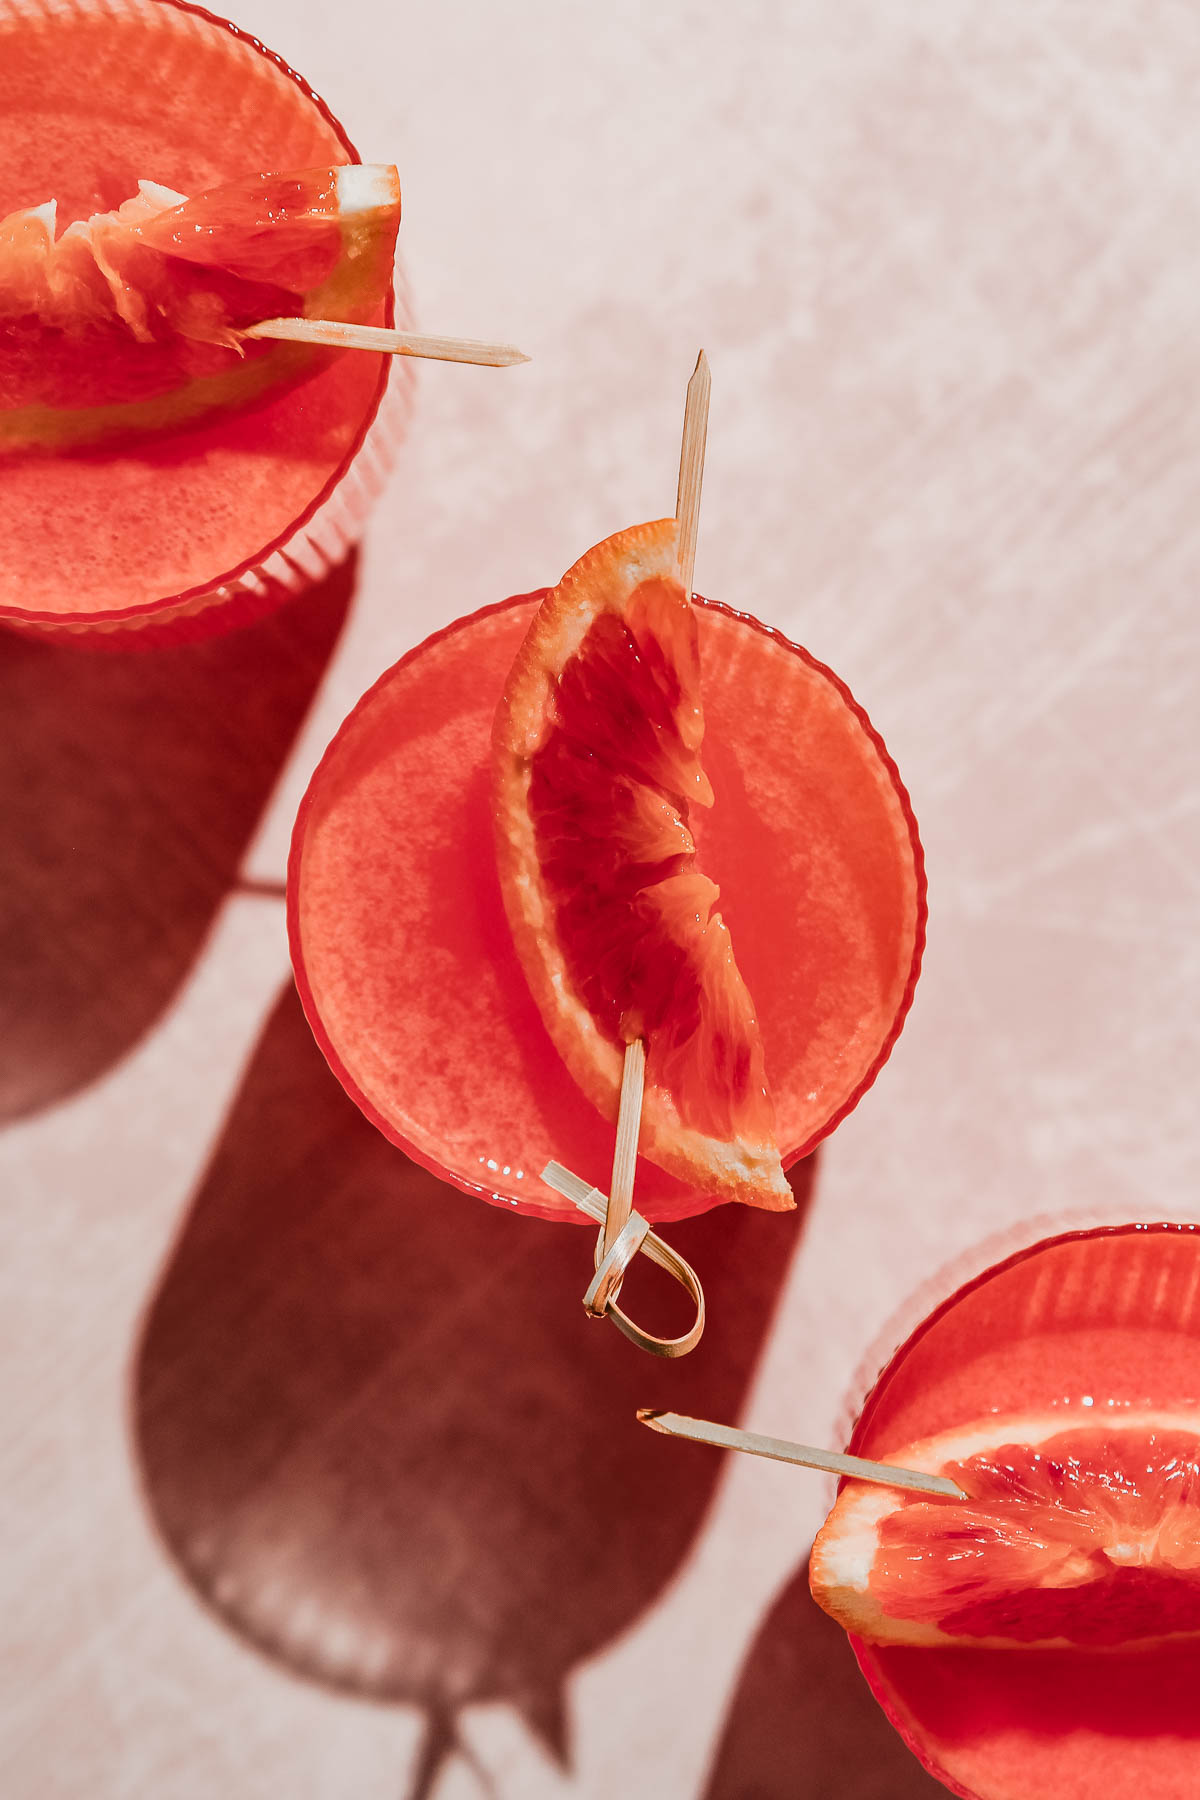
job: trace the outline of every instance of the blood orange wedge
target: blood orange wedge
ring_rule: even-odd
[[[24,411],[26,430],[93,431],[93,411],[118,372],[131,389],[117,399],[122,434],[49,452],[41,442],[4,450],[0,486],[0,621],[48,636],[122,648],[200,633],[243,621],[330,570],[358,535],[407,419],[413,376],[397,359],[352,353],[313,361],[304,381],[275,380],[246,405],[247,370],[282,370],[271,345],[235,351],[177,336],[148,345],[104,322],[114,293],[88,249],[87,220],[112,216],[153,176],[150,199],[221,194],[251,171],[333,170],[359,161],[345,132],[303,80],[253,38],[194,6],[172,0],[0,0],[0,219],[23,214],[21,258],[45,259],[52,231],[58,256],[74,257],[78,283],[65,285],[82,314],[90,294],[98,309],[93,329],[118,354],[93,358],[56,326],[56,356],[0,360],[0,390],[10,415]],[[130,405],[178,405],[179,358],[189,379],[221,380],[216,363],[228,368],[238,401],[132,438]],[[187,266],[189,291],[221,294],[226,277],[173,245],[156,245],[160,267]],[[230,240],[229,220],[210,217],[191,250]],[[367,323],[391,324],[393,302],[384,282]],[[320,275],[289,268],[286,291],[304,296]],[[330,220],[317,218],[315,236],[330,245]],[[260,280],[260,263],[238,277]],[[42,208],[56,202],[53,228]]]
[[[760,1034],[752,999],[737,967],[715,884],[699,870],[691,814],[714,800],[700,757],[703,731],[697,622],[679,575],[674,519],[622,531],[589,551],[546,597],[515,660],[497,710],[493,739],[497,861],[503,898],[518,955],[549,1033],[577,1083],[607,1119],[616,1121],[625,1045],[641,1037],[647,1048],[640,1146],[662,1168],[717,1195],[778,1209],[793,1205],[776,1144]]]
[[[316,772],[297,815],[288,878],[289,933],[297,983],[310,1023],[333,1069],[369,1118],[419,1162],[484,1199],[554,1219],[580,1217],[537,1177],[552,1156],[603,1185],[614,1154],[612,1127],[573,1081],[532,998],[503,908],[494,845],[491,762],[496,707],[543,597],[540,593],[490,608],[430,638],[385,674],[344,723]],[[924,875],[915,819],[895,769],[867,718],[835,676],[780,634],[712,602],[696,601],[696,626],[705,682],[704,761],[719,803],[695,811],[704,870],[716,885],[758,1021],[776,1112],[777,1139],[785,1168],[813,1147],[860,1099],[891,1051],[912,997],[924,941]],[[652,1221],[704,1211],[722,1197],[709,1185],[670,1174],[643,1156],[637,1168],[637,1207]]]
[[[244,327],[268,317],[301,316],[367,321],[379,317],[389,296],[401,202],[397,171],[392,167],[351,165],[279,175],[254,174],[191,199],[145,180],[117,209],[69,224],[58,236],[55,200],[0,219],[0,449],[61,448],[179,428],[216,409],[232,410],[327,366],[338,355],[312,346],[243,340]]]
[[[1145,1223],[1073,1231],[1035,1244],[1011,1231],[996,1261],[929,1312],[927,1293],[909,1310],[900,1330],[913,1326],[866,1397],[848,1447],[856,1454],[903,1463],[913,1452],[946,1462],[965,1455],[984,1459],[961,1481],[973,1493],[953,1569],[966,1571],[959,1601],[942,1592],[929,1617],[898,1621],[906,1585],[918,1615],[933,1595],[922,1555],[907,1578],[890,1559],[877,1570],[889,1617],[907,1632],[926,1624],[948,1636],[929,1643],[868,1641],[853,1624],[850,1641],[876,1698],[917,1757],[956,1794],[983,1800],[1192,1800],[1200,1751],[1200,1640],[1194,1599],[1196,1479],[1188,1471],[1200,1418],[1200,1225]],[[1025,1512],[1039,1514],[1028,1538],[986,1518]],[[1058,1489],[1053,1464],[1075,1456]],[[879,1490],[889,1516],[898,1505],[892,1490]],[[863,1556],[848,1586],[863,1588]],[[863,1490],[847,1485],[839,1509]],[[1008,1603],[996,1592],[996,1581],[1012,1587]],[[1030,1466],[1030,1446],[1044,1458],[1038,1470]]]
[[[1086,1425],[1057,1413],[1016,1420],[987,1419],[974,1427],[908,1446],[893,1459],[899,1464],[950,1477],[971,1497],[967,1501],[925,1499],[852,1481],[845,1487],[813,1547],[811,1579],[814,1596],[845,1628],[874,1643],[1106,1649],[1200,1634],[1200,1409],[1181,1413],[1138,1412]]]

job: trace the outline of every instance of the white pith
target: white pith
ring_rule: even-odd
[[[39,206],[29,210],[26,216],[42,225],[49,243],[53,243],[56,233],[57,201],[52,199]]]
[[[390,165],[351,164],[339,167],[334,175],[339,214],[344,217],[391,207],[397,198],[398,180],[395,168]]]
[[[161,184],[152,181],[138,180],[139,195],[159,210],[169,210],[187,203],[186,196]]]

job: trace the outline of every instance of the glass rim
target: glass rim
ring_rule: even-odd
[[[446,640],[494,616],[542,599],[551,589],[542,588],[489,603],[438,628],[406,652],[379,675],[342,719],[315,767],[298,806],[290,841],[286,879],[286,913],[289,950],[296,987],[305,1015],[326,1061],[358,1109],[389,1141],[439,1179],[476,1198],[509,1211],[558,1222],[589,1223],[564,1202],[555,1205],[500,1193],[427,1154],[385,1117],[348,1068],[320,1013],[305,962],[300,917],[301,867],[306,830],[320,790],[345,739],[399,672]],[[875,1082],[890,1057],[910,1012],[922,966],[928,919],[927,878],[924,851],[911,798],[893,758],[862,705],[834,671],[782,631],[726,603],[693,593],[692,599],[706,610],[723,616],[769,640],[798,659],[833,688],[864,731],[882,765],[901,808],[912,854],[915,891],[912,950],[904,986],[888,1031],[859,1082],[818,1130],[781,1153],[785,1171],[811,1154],[856,1107]],[[703,1204],[653,1207],[653,1224],[670,1223],[701,1215],[725,1202],[714,1195]]]

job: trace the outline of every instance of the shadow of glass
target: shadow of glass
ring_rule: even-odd
[[[806,1561],[772,1607],[747,1655],[702,1800],[939,1800],[945,1800],[945,1787],[923,1769],[901,1741],[870,1693],[844,1631],[817,1606],[810,1595]]]
[[[427,1794],[455,1737],[455,1714],[469,1702],[508,1701],[561,1760],[568,1756],[561,1692],[571,1669],[639,1617],[683,1564],[712,1497],[722,1460],[678,1456],[633,1420],[637,1406],[670,1406],[723,1419],[737,1418],[803,1223],[813,1164],[794,1172],[799,1210],[783,1217],[730,1206],[667,1232],[705,1281],[711,1323],[701,1347],[681,1363],[656,1363],[583,1314],[580,1301],[591,1271],[592,1231],[508,1216],[443,1184],[389,1145],[357,1112],[323,1062],[289,986],[269,1022],[146,1317],[132,1382],[134,1426],[147,1504],[169,1550],[204,1601],[237,1631],[302,1675],[378,1699],[413,1702],[425,1709],[430,1731],[415,1791]],[[628,1305],[660,1331],[683,1329],[690,1302],[654,1270]]]
[[[356,559],[352,556],[325,579],[252,624],[206,641],[109,655],[0,632],[0,868],[0,943],[0,1123],[50,1105],[106,1072],[157,1019],[186,975],[240,863],[337,641],[355,589]]]

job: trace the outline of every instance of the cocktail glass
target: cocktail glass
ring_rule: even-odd
[[[1093,1225],[1040,1238],[1036,1230],[1012,1233],[973,1263],[977,1271],[930,1312],[928,1291],[909,1307],[896,1335],[909,1332],[871,1386],[850,1437],[851,1452],[880,1459],[926,1437],[988,1418],[1061,1412],[1064,1431],[1118,1417],[1129,1409],[1188,1410],[1200,1404],[1200,1225],[1148,1222]],[[1174,1800],[1196,1793],[1200,1763],[1200,1643],[1182,1642],[1127,1651],[873,1646],[851,1637],[861,1669],[888,1717],[923,1764],[954,1793],[976,1800]]]
[[[289,869],[289,928],[297,985],[325,1057],[365,1114],[414,1159],[466,1191],[518,1211],[559,1219],[578,1215],[538,1178],[550,1157],[603,1185],[612,1160],[612,1128],[577,1090],[547,1035],[513,950],[494,865],[489,762],[492,717],[509,668],[542,596],[531,594],[487,609],[430,638],[381,677],[342,726],[313,778],[297,818]],[[925,936],[924,863],[909,799],[877,733],[837,677],[779,634],[721,605],[698,603],[706,721],[704,759],[718,799],[697,830],[703,866],[719,884],[739,963],[758,1008],[785,1166],[807,1153],[857,1103],[890,1053],[912,998]],[[637,1175],[638,1209],[655,1222],[689,1216],[715,1203],[642,1160]]]
[[[122,647],[201,633],[242,621],[323,575],[345,556],[382,484],[410,408],[411,377],[406,360],[348,351],[310,378],[243,411],[135,444],[66,453],[12,452],[0,458],[0,620],[27,631]],[[180,0],[0,0],[0,216],[56,198],[60,225],[118,205],[146,178],[191,195],[260,170],[295,170],[358,161],[353,145],[324,102],[279,57],[229,23]]]

